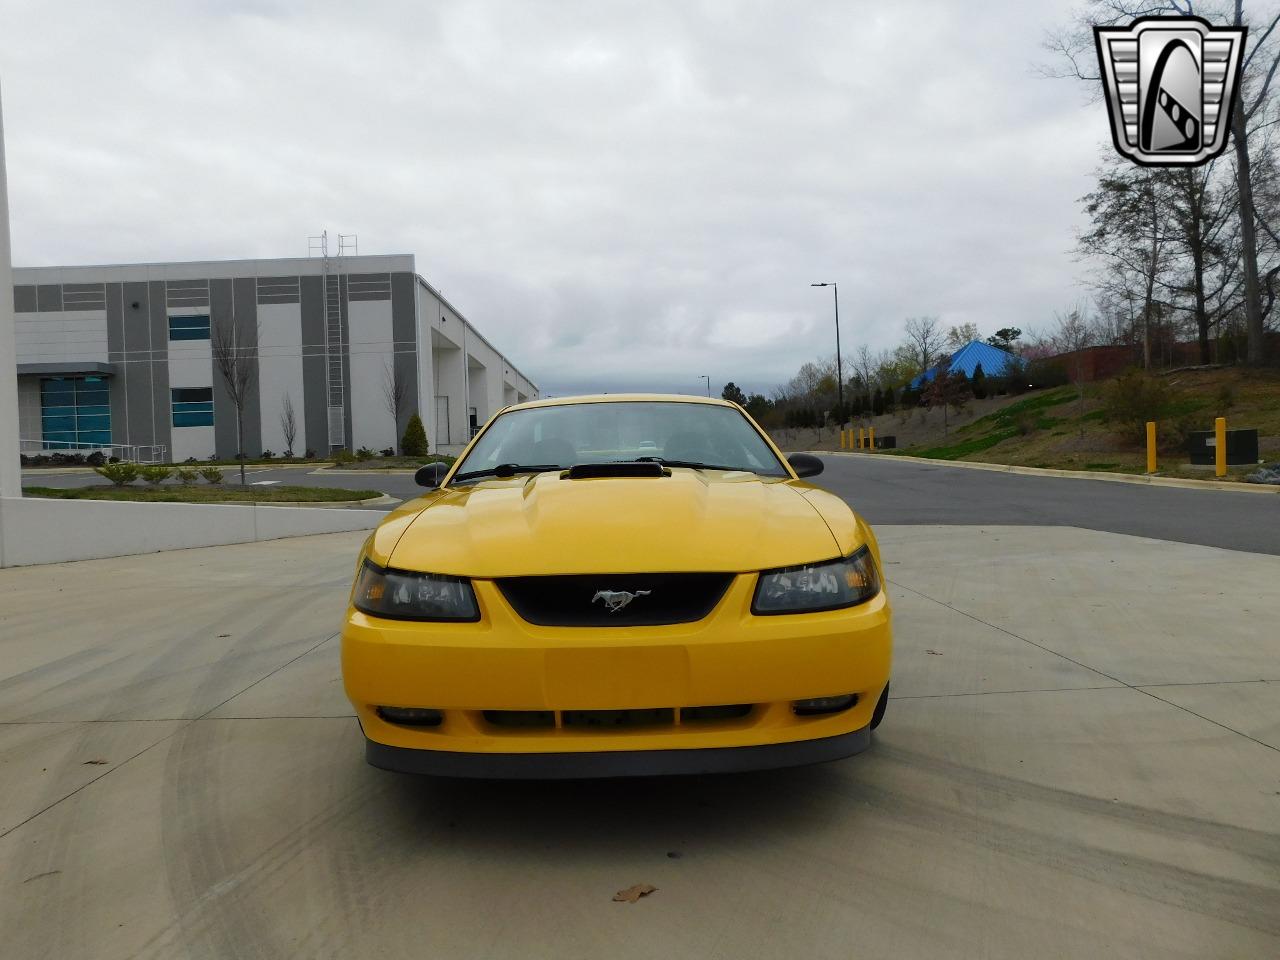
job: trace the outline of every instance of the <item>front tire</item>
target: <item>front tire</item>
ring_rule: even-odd
[[[877,728],[883,720],[887,707],[889,688],[888,682],[877,703],[870,722],[870,728],[873,730]]]

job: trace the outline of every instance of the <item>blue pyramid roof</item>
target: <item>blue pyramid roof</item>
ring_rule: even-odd
[[[954,373],[962,372],[971,379],[977,367],[981,365],[985,376],[1003,376],[1014,358],[1011,353],[979,340],[974,340],[964,345],[950,357],[949,372]],[[932,381],[941,365],[924,372],[912,380],[911,389],[915,390]]]

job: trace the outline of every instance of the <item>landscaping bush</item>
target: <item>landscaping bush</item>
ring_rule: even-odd
[[[118,463],[110,463],[102,466],[94,467],[95,471],[115,485],[121,486],[131,483],[139,477],[139,468],[137,464],[125,462]]]
[[[273,452],[268,449],[264,449],[261,454],[261,459],[267,460],[271,459],[275,456]]]
[[[426,456],[428,452],[428,439],[420,416],[416,413],[410,417],[401,441],[401,453],[407,457],[417,457]]]
[[[193,469],[184,467],[180,467],[175,470],[175,477],[181,485],[190,485],[196,482],[199,476],[199,472]]]
[[[1221,385],[1217,393],[1216,397],[1219,415],[1224,415],[1229,412],[1236,402],[1236,395],[1234,386],[1231,383],[1227,382]]]
[[[317,455],[316,450],[308,448],[304,453],[305,459],[311,460],[312,459],[316,459]]]
[[[145,482],[153,486],[159,486],[173,474],[172,468],[160,465],[148,465],[139,468],[139,474]]]
[[[383,457],[395,457],[395,452],[394,448],[389,447],[381,450],[379,454]]]
[[[223,471],[217,467],[204,467],[199,472],[200,476],[209,483],[216,484],[223,482],[224,476]]]
[[[85,457],[85,463],[90,466],[97,467],[106,463],[106,456],[100,451],[94,451]]]
[[[357,450],[355,455],[358,460],[364,461],[373,459],[376,455],[374,451],[367,447],[362,447]]]
[[[347,464],[355,462],[356,458],[352,453],[344,449],[340,449],[333,454],[332,459],[336,464]]]
[[[1147,421],[1157,421],[1169,415],[1172,403],[1171,389],[1164,380],[1135,369],[1108,383],[1104,389],[1103,402],[1104,420],[1114,424],[1125,438],[1140,443],[1145,436]]]

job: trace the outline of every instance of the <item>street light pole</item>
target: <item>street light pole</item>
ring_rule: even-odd
[[[700,377],[706,381],[706,394],[708,398],[711,396],[710,378],[709,375],[703,375]]]
[[[832,286],[834,295],[835,326],[836,338],[837,368],[838,402],[841,420],[841,427],[843,427],[844,417],[843,388],[843,376],[841,354],[838,302],[838,283],[833,281],[828,283],[812,283],[811,287],[821,287]]]

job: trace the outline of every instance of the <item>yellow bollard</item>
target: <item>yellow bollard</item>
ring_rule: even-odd
[[[1227,427],[1225,418],[1219,416],[1215,421],[1215,475],[1219,477],[1225,476],[1227,471],[1226,467],[1227,447],[1226,435]]]
[[[1157,468],[1156,433],[1156,423],[1149,420],[1146,425],[1147,459],[1147,473],[1152,474],[1156,472]]]
[[[869,449],[874,452],[875,446],[875,434],[874,427],[869,427]]]
[[[860,427],[858,430],[858,434],[857,447],[860,451],[864,446],[864,430]]]

